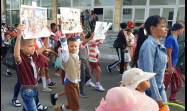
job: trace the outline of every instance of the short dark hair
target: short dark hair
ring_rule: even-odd
[[[145,22],[144,27],[147,32],[148,36],[149,35],[151,34],[150,29],[151,26],[155,26],[155,27],[159,24],[160,24],[162,20],[167,20],[163,17],[158,16],[160,15],[155,15],[148,17],[146,21]]]
[[[15,24],[15,26],[14,24],[15,28],[20,24]]]
[[[69,44],[69,42],[77,42],[77,39],[73,37],[71,37],[67,39],[67,43]]]
[[[170,31],[176,31],[184,28],[183,24],[176,22],[178,23],[176,23],[172,26]]]
[[[55,24],[57,23],[51,23],[50,26],[52,28],[58,25]]]
[[[120,23],[120,28],[125,29],[127,26],[127,24],[123,22],[124,23]]]

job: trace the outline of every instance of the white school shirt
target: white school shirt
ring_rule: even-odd
[[[65,50],[61,48],[59,48],[58,53],[59,53],[60,61],[62,61],[62,64],[67,62],[69,58],[69,51],[65,49]],[[76,84],[80,82],[80,79],[76,79],[76,80],[70,82],[76,83]],[[65,73],[65,77],[64,80],[68,79],[67,78]],[[78,54],[74,54],[78,57],[79,58]],[[69,79],[69,81],[70,81],[70,80]]]
[[[29,57],[31,61],[30,62],[33,69],[34,74],[34,78],[37,79],[37,72],[35,63],[33,62],[33,58],[31,57]]]

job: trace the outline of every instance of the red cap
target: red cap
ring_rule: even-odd
[[[127,24],[127,28],[132,29],[133,29],[135,25],[134,22],[130,21],[128,21]]]

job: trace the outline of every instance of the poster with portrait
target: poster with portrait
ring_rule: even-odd
[[[101,39],[105,39],[105,35],[106,33],[112,25],[112,23],[103,22],[99,21],[96,21],[96,27],[95,25],[94,35],[93,39],[96,40]]]
[[[83,31],[80,23],[80,9],[68,8],[62,8],[61,6],[60,10],[61,18],[60,22],[61,20],[61,27],[62,33],[76,33],[81,32]]]
[[[50,36],[50,32],[47,26],[47,8],[36,7],[24,5],[21,5],[20,14],[20,23],[24,25],[25,27],[23,34],[23,38],[26,39],[37,38],[44,37],[48,37]]]

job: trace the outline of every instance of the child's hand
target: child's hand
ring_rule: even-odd
[[[47,48],[46,47],[45,51],[50,52],[51,52],[51,49]]]
[[[19,36],[20,38],[25,28],[25,25],[23,25],[19,24],[17,28],[17,39]]]
[[[94,36],[95,35],[94,32],[92,32],[90,38],[92,39]]]

